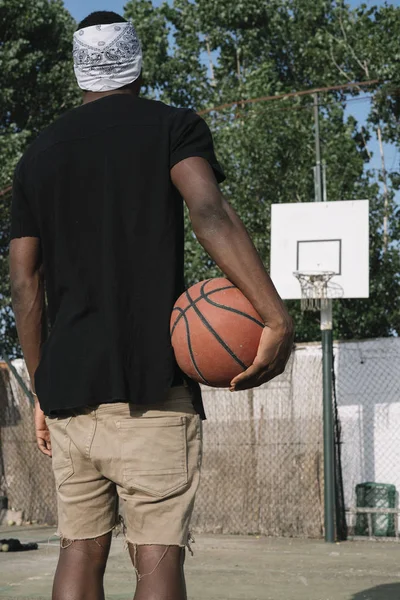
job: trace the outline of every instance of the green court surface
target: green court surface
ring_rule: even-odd
[[[400,600],[400,543],[354,542],[327,545],[322,541],[264,538],[237,536],[198,535],[193,548],[196,556],[187,558],[188,600]],[[0,599],[49,599],[51,594],[51,584],[58,553],[58,541],[52,534],[54,530],[46,528],[13,528],[0,530],[0,538],[17,537],[22,541],[39,541],[39,550],[19,553],[0,553]],[[134,575],[122,537],[114,539],[106,575],[106,598],[110,600],[132,600],[134,588]]]

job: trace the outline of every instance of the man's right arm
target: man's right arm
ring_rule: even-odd
[[[194,232],[198,240],[220,268],[248,299],[262,318],[265,325],[256,359],[252,366],[233,380],[231,384],[231,390],[246,389],[260,385],[283,372],[293,346],[293,323],[268,274],[243,224],[233,209],[223,197],[211,167],[205,159],[198,157],[190,157],[176,164],[171,170],[172,181],[187,204]]]

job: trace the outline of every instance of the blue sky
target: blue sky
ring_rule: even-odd
[[[127,2],[118,0],[64,0],[65,6],[76,20],[80,21],[93,11],[104,10],[114,11],[120,14],[123,13],[123,9]],[[153,4],[160,4],[159,0]]]
[[[113,0],[64,0],[64,4],[77,21],[81,20],[91,12],[99,10],[110,10],[121,14],[127,1]],[[363,0],[368,5],[384,5],[384,0]],[[349,0],[349,4],[355,7],[363,3],[358,0]],[[154,4],[160,4],[162,0],[155,0]],[[389,4],[396,4],[396,2],[389,2]]]
[[[98,10],[111,10],[122,14],[127,0],[63,0],[66,7],[77,21],[81,20],[91,12]],[[363,123],[368,113],[369,103],[361,101],[359,102],[353,102],[349,104],[346,112],[353,115],[361,123]],[[395,147],[390,145],[385,145],[385,157],[387,170],[391,170],[395,168],[400,160]],[[369,147],[373,154],[373,158],[369,166],[374,169],[379,169],[381,165],[378,145],[377,140],[371,140]],[[357,0],[349,0],[349,4],[354,7],[364,3],[371,5],[383,5],[385,0],[364,0],[364,2]],[[162,0],[154,0],[154,4],[160,4]],[[390,4],[397,4],[397,2],[387,2]]]

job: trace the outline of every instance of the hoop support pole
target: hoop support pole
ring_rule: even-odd
[[[325,541],[329,543],[335,543],[335,484],[334,461],[334,430],[333,417],[332,394],[332,375],[333,353],[332,316],[332,300],[328,299],[327,303],[321,311],[321,324],[322,338],[323,360],[323,434],[324,456],[324,509]]]

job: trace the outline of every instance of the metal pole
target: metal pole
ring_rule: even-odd
[[[325,541],[331,543],[335,542],[335,484],[334,461],[334,432],[332,398],[332,373],[333,351],[332,322],[332,299],[327,299],[324,306],[321,310],[321,323],[323,358],[323,426],[324,448],[324,509]],[[315,201],[320,202],[326,199],[326,195],[323,191],[323,183],[319,124],[319,106],[318,93],[313,94],[314,102],[315,143],[316,165],[314,170],[315,178]]]
[[[379,125],[377,131],[380,150],[382,170],[382,179],[384,194],[384,206],[383,229],[383,253],[387,252],[388,240],[388,214],[389,200],[387,180],[387,173],[385,165],[385,158],[383,145],[382,140],[382,135],[381,128]]]
[[[327,194],[326,175],[326,163],[323,159],[322,164],[322,184],[323,198],[323,202],[326,202],[327,200]]]
[[[321,156],[320,142],[319,119],[319,105],[318,94],[313,94],[314,102],[314,113],[315,135],[316,166],[314,170],[315,192],[315,201],[320,202],[323,200],[322,187],[322,179]]]
[[[332,374],[333,352],[332,319],[332,300],[328,298],[326,306],[321,311],[321,324],[322,338],[323,360],[323,427],[324,449],[324,507],[325,541],[329,543],[335,542],[335,484],[334,461],[334,430],[333,417],[332,394]]]

